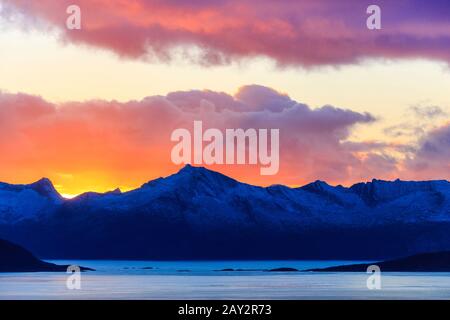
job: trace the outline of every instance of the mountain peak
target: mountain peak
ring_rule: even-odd
[[[41,179],[35,182],[28,185],[30,188],[42,195],[57,199],[61,198],[61,197],[54,187],[54,186],[51,181],[47,178],[41,178]]]
[[[171,181],[178,185],[182,185],[190,189],[194,189],[200,186],[203,186],[203,188],[221,190],[226,189],[230,187],[234,187],[238,182],[235,180],[219,172],[214,171],[203,167],[198,166],[194,166],[187,164],[180,170],[176,173],[163,180],[167,181]]]
[[[115,189],[106,193],[110,194],[121,194],[122,192],[120,188],[117,188]]]
[[[207,172],[214,172],[210,170],[205,168],[206,167],[194,166],[190,164],[186,164],[183,168],[178,171],[178,175],[180,173],[185,173],[202,172],[200,171]]]
[[[180,176],[196,176],[194,177],[203,176],[221,176],[228,179],[232,179],[220,173],[206,168],[201,166],[194,166],[190,164],[187,164],[176,173],[173,175]]]
[[[324,187],[325,186],[331,186],[325,181],[321,180],[317,180],[315,181],[311,184],[318,186]]]
[[[35,182],[30,184],[31,185],[44,185],[49,186],[49,185],[53,186],[53,185],[50,179],[49,179],[45,177],[44,177],[39,180]]]
[[[304,186],[300,188],[301,189],[314,192],[320,192],[325,190],[329,188],[332,188],[329,184],[324,181],[320,180],[317,180]]]
[[[221,188],[225,187],[225,188],[236,185],[237,181],[221,173],[199,166],[194,166],[190,164],[187,164],[177,172],[169,176],[155,179],[143,184],[140,188],[156,187],[161,185],[172,185],[180,187],[187,187],[192,190],[196,189],[200,185],[211,187],[213,186]]]

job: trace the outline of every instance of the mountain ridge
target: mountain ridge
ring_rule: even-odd
[[[177,173],[150,181],[139,188],[125,192],[85,193],[73,199],[58,199],[53,196],[47,179],[33,186],[22,185],[14,187],[0,184],[0,236],[24,246],[44,258],[127,259],[290,259],[306,258],[317,259],[327,258],[346,259],[387,258],[420,252],[450,250],[450,183],[444,180],[420,181],[392,181],[374,180],[349,187],[331,186],[321,180],[296,188],[279,185],[261,187],[242,183],[217,172],[200,167],[186,166]]]
[[[156,183],[181,175],[199,175],[199,173],[203,173],[212,174],[218,177],[222,177],[231,181],[255,187],[266,188],[271,188],[280,186],[291,189],[296,189],[311,190],[324,187],[348,190],[360,190],[363,188],[369,188],[370,186],[382,183],[388,183],[392,184],[399,183],[450,183],[447,179],[425,180],[402,180],[398,179],[392,180],[386,180],[373,178],[371,181],[357,182],[348,187],[342,186],[341,184],[335,185],[331,185],[327,182],[322,180],[316,180],[299,187],[292,187],[281,184],[276,184],[265,186],[254,185],[239,181],[217,171],[211,170],[201,166],[194,166],[187,164],[177,172],[165,177],[159,177],[148,181],[142,184],[140,187],[124,192],[118,187],[109,191],[104,192],[88,191],[82,193],[71,199],[63,198],[69,200],[79,197],[85,194],[107,195],[113,193],[123,193],[132,192],[139,189],[153,185]],[[34,182],[27,184],[16,184],[0,181],[0,189],[2,186],[19,187],[27,187],[43,191],[47,188],[47,192],[51,191],[62,197],[60,193],[55,189],[54,185],[50,179],[43,176],[42,178]]]

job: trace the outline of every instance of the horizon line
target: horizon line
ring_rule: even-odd
[[[181,173],[181,171],[187,168],[202,169],[217,174],[221,175],[229,179],[231,179],[239,183],[249,185],[254,187],[267,188],[278,186],[280,186],[292,189],[302,188],[311,184],[319,182],[324,183],[329,186],[334,188],[341,187],[347,189],[349,189],[358,184],[363,184],[372,183],[376,181],[387,182],[423,182],[444,181],[448,183],[450,182],[446,179],[413,180],[403,180],[399,178],[392,180],[388,180],[373,178],[370,180],[357,182],[347,187],[341,184],[333,185],[324,180],[317,179],[302,185],[296,186],[292,186],[281,184],[273,184],[265,186],[257,185],[244,182],[241,181],[215,170],[209,169],[203,166],[197,166],[190,164],[186,164],[177,171],[166,176],[162,176],[152,179],[151,179],[137,187],[133,188],[129,190],[123,191],[118,187],[105,192],[87,191],[77,194],[65,194],[57,191],[51,179],[44,177],[30,183],[9,183],[4,181],[0,181],[0,184],[5,184],[15,186],[30,186],[38,183],[42,181],[48,181],[59,196],[67,200],[70,200],[86,194],[91,194],[93,193],[102,195],[117,191],[121,194],[134,191],[140,189],[145,185],[159,179],[165,179]]]

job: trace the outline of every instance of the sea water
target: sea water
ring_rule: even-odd
[[[450,299],[450,273],[381,273],[381,290],[369,290],[366,283],[369,275],[363,272],[351,273],[323,272],[270,272],[266,270],[283,267],[295,268],[301,270],[345,264],[361,263],[363,261],[102,261],[97,260],[69,261],[52,261],[53,263],[79,265],[96,269],[95,271],[81,273],[81,288],[77,290],[69,290],[65,284],[70,274],[45,272],[35,273],[0,273],[0,299]],[[228,268],[246,270],[244,271],[219,271]]]

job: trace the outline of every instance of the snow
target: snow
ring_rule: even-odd
[[[123,193],[118,190],[102,194],[91,192],[70,200],[61,198],[47,178],[29,185],[11,185],[0,182],[0,223],[15,223],[24,219],[36,219],[69,208],[87,215],[94,215],[99,212],[117,215],[134,215],[140,213],[165,219],[182,220],[195,227],[229,225],[240,226],[261,225],[276,228],[293,228],[324,224],[349,225],[364,225],[395,221],[402,222],[450,221],[450,183],[444,180],[430,181],[390,181],[374,180],[370,182],[356,184],[349,188],[328,185],[325,181],[316,181],[299,188],[291,188],[279,185],[264,188],[241,183],[224,175],[200,167],[186,166],[176,174],[148,182],[138,189]]]

